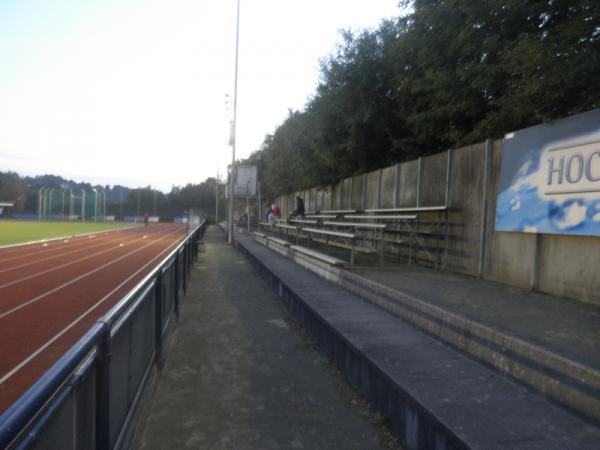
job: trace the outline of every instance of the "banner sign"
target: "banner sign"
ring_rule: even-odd
[[[257,195],[257,166],[236,166],[235,168],[234,191],[235,197],[252,197]]]
[[[503,141],[499,192],[497,200],[495,230],[534,233],[600,236],[600,110],[595,110],[583,114],[507,134]]]

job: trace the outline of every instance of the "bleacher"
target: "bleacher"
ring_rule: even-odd
[[[308,212],[303,215],[277,220],[272,223],[261,222],[263,230],[288,242],[293,239],[296,245],[303,244],[309,247],[318,247],[321,251],[339,253],[339,249],[349,250],[349,262],[354,265],[356,253],[377,255],[381,264],[386,256],[406,259],[409,264],[414,263],[422,264],[442,269],[447,265],[450,236],[450,208],[442,205],[437,206],[367,209],[363,210],[345,209],[314,211]]]

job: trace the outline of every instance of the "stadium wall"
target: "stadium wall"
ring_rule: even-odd
[[[597,274],[600,257],[600,238],[511,232],[494,232],[497,194],[498,196],[502,140],[486,142],[451,150],[347,178],[329,186],[322,186],[278,197],[276,201],[286,215],[295,209],[295,196],[304,198],[307,211],[334,209],[359,209],[449,205],[454,211],[449,214],[450,234],[447,270],[513,286],[571,298],[600,305],[600,278]]]

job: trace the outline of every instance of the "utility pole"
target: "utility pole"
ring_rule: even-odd
[[[218,220],[219,202],[219,180],[218,167],[217,169],[217,173],[215,185],[215,203],[216,201],[215,210],[215,224],[218,224]]]
[[[232,162],[230,171],[229,190],[229,207],[228,230],[228,243],[233,245],[233,213],[234,191],[235,160],[236,140],[237,99],[238,81],[239,40],[240,7],[240,0],[237,0],[236,34],[235,65],[234,88],[233,109],[232,132]]]

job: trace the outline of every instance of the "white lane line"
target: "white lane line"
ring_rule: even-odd
[[[22,361],[16,366],[0,378],[0,386],[37,356],[62,336],[88,315],[133,278],[136,276],[163,254],[180,241],[179,239],[171,244],[151,260],[129,277],[121,283],[105,296],[62,330]]]
[[[18,259],[30,258],[37,257],[43,254],[55,252],[61,249],[56,246],[45,249],[42,247],[36,246],[37,251],[10,257],[11,258],[2,258],[2,253],[0,253],[0,264],[10,261]],[[113,237],[117,237],[141,236],[137,233],[133,233],[135,231],[141,231],[135,229],[127,229],[120,234],[119,231],[109,233],[105,233],[102,238],[95,240],[97,242],[109,242]],[[90,242],[82,238],[82,239],[72,243],[68,246],[61,246],[63,250],[66,247],[73,249],[77,248],[78,250],[89,248]],[[152,235],[159,235],[165,230],[156,230]],[[133,231],[131,233],[125,231]],[[2,270],[10,270],[11,268]]]
[[[15,256],[0,259],[2,263],[13,260],[17,259],[21,259],[29,257],[34,257],[43,254],[56,251],[58,250],[58,246],[54,246],[51,248],[45,248],[43,247],[48,247],[47,244],[41,246],[44,249],[30,253],[22,253]],[[68,247],[73,248],[77,247],[86,248],[84,247],[90,243],[84,240],[74,242]],[[108,239],[112,238],[112,235],[106,236],[102,239]],[[29,250],[34,250],[33,248]]]
[[[2,285],[0,285],[0,289],[2,289],[46,274],[81,262],[118,249],[122,246],[115,246],[113,243],[110,248],[99,251],[76,260],[71,261],[67,263],[57,266],[55,266],[49,269],[29,275],[19,279],[12,280]],[[134,244],[137,240],[133,240],[128,244]]]
[[[151,245],[161,240],[167,236],[164,236],[156,240],[155,240],[116,259],[104,264],[93,270],[77,277],[68,282],[67,282],[40,295],[7,311],[0,313],[0,319],[1,319],[21,309],[46,297],[51,294],[60,290],[85,278],[117,262],[133,254],[138,252]]]
[[[109,245],[116,241],[124,240],[126,238],[123,236],[111,236],[107,238],[107,239],[100,243],[95,244],[91,246],[85,246],[89,243],[84,242],[84,246],[71,251],[59,254],[49,257],[33,261],[32,261],[5,269],[0,269],[0,273],[3,273],[15,270],[24,267],[38,263],[61,257],[75,253],[93,249],[105,245]],[[140,236],[131,235],[130,236],[140,240]],[[124,245],[120,245],[121,247]]]
[[[76,253],[92,249],[106,245],[110,245],[116,241],[123,240],[120,238],[106,241],[102,243],[96,244],[92,246],[86,247],[81,248],[67,252],[48,257],[33,261],[22,264],[5,269],[0,269],[0,273],[4,273],[16,270],[25,267],[39,263],[54,259],[59,258]]]

